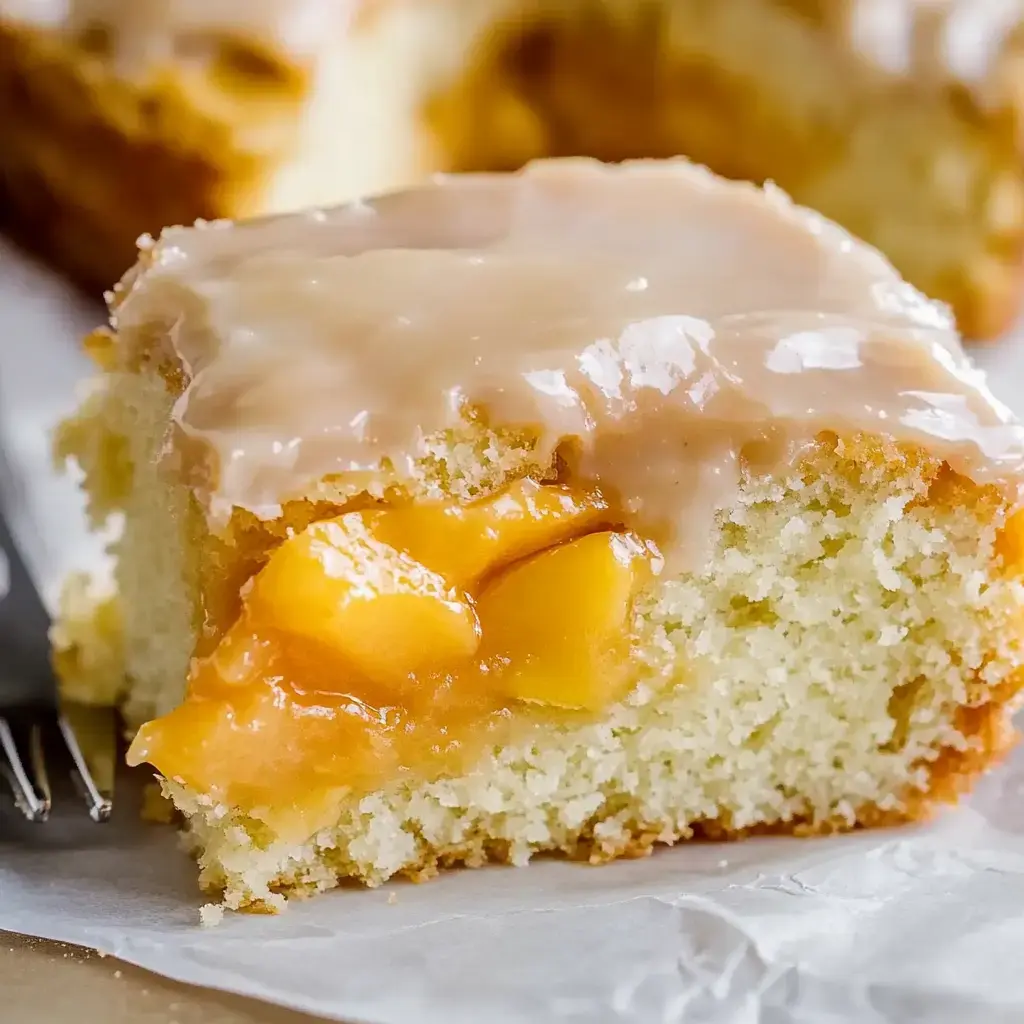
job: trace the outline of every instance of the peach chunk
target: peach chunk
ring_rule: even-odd
[[[374,515],[371,528],[375,537],[438,572],[455,585],[472,589],[488,572],[609,523],[608,504],[598,492],[588,492],[559,485],[543,485],[529,479],[519,480],[498,494],[467,505],[445,503],[410,505]]]
[[[209,655],[193,660],[186,702],[140,730],[129,752],[130,763],[149,761],[163,774],[242,806],[306,813],[317,795],[339,786],[368,791],[410,768],[427,778],[468,763],[504,729],[514,700],[593,711],[620,697],[627,684],[631,599],[649,572],[651,553],[634,535],[609,531],[613,517],[600,493],[521,480],[494,496],[467,505],[429,504],[355,512],[318,522],[285,540],[242,592],[242,612]]]
[[[997,537],[996,546],[997,553],[1003,557],[1004,564],[1011,569],[1017,571],[1024,567],[1024,507],[1012,513]]]
[[[248,618],[255,628],[267,627],[311,641],[333,651],[364,677],[383,684],[402,684],[414,673],[459,662],[472,656],[479,645],[480,627],[471,599],[439,574],[378,539],[369,529],[365,515],[355,512],[317,523],[285,541],[255,578],[244,600]]]
[[[625,674],[631,601],[638,581],[647,567],[648,552],[635,536],[602,531],[544,552],[509,569],[484,590],[477,602],[484,638],[480,653],[508,697],[562,707],[596,710],[620,696]]]
[[[126,756],[130,766],[150,762],[166,777],[181,781],[202,792],[216,792],[243,807],[286,797],[290,800],[324,787],[361,784],[373,786],[398,767],[387,738],[389,733],[386,713],[345,694],[328,703],[321,694],[313,701],[305,700],[286,683],[268,679],[234,692],[230,697],[200,697],[195,695],[161,718],[141,726]]]
[[[243,807],[273,806],[277,820],[286,812],[306,815],[317,802],[317,794],[341,786],[367,791],[387,782],[404,766],[415,766],[426,773],[443,770],[469,744],[487,742],[489,715],[500,706],[467,662],[463,674],[440,672],[416,676],[399,703],[391,692],[359,677],[308,640],[268,630],[256,633],[244,617],[231,628],[214,654],[193,663],[187,699],[171,712],[142,726],[128,751],[128,764],[150,763],[163,775]]]

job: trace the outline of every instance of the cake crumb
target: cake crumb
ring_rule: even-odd
[[[114,971],[114,978],[118,980],[122,978],[122,971],[119,969]]]
[[[388,905],[394,905],[398,903],[398,895],[395,891],[391,891],[388,896],[387,901]]]
[[[202,906],[199,911],[201,923],[203,927],[214,927],[218,925],[222,922],[224,915],[224,909],[221,905],[209,903]]]

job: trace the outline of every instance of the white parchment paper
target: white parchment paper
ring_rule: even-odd
[[[338,1019],[369,1024],[520,1024],[632,1022],[675,1024],[958,1024],[1024,1022],[1024,752],[983,781],[969,804],[927,826],[822,840],[767,840],[728,845],[693,844],[598,869],[547,860],[529,867],[452,873],[426,886],[398,885],[380,891],[343,890],[292,907],[281,917],[227,916],[218,928],[200,928],[194,869],[167,828],[139,824],[132,788],[121,789],[114,823],[101,829],[70,812],[45,829],[0,816],[0,928],[87,945],[183,981],[236,991]],[[77,337],[101,319],[103,311],[84,302],[9,250],[0,247],[0,497],[47,593],[69,565],[93,561],[73,483],[55,479],[49,468],[45,432],[69,405],[86,363],[76,352]],[[1024,345],[1011,341],[979,356],[1000,396],[1024,413]]]

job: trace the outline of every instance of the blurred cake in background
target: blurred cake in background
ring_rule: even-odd
[[[91,289],[106,286],[133,262],[136,237],[170,224],[289,210],[407,185],[434,170],[512,169],[537,156],[587,154],[607,160],[683,153],[731,177],[777,181],[800,202],[822,211],[883,250],[910,281],[953,306],[966,335],[991,338],[1006,326],[1016,307],[1024,221],[1024,183],[1018,121],[1024,87],[1020,44],[1024,7],[1014,0],[430,0],[0,0],[0,210],[7,227]]]

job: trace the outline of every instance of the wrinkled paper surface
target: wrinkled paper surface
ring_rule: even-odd
[[[955,1024],[1024,1021],[1024,751],[983,781],[971,801],[931,825],[821,840],[759,840],[727,845],[691,844],[598,869],[542,860],[527,868],[455,872],[425,886],[403,884],[376,891],[342,890],[294,906],[277,918],[228,914],[218,928],[200,927],[194,865],[179,851],[171,829],[138,823],[133,787],[122,787],[113,824],[92,827],[74,807],[43,829],[0,815],[0,928],[89,946],[182,981],[225,989],[350,1022],[450,1024],[596,1024],[628,1022],[679,1024]],[[88,367],[76,351],[77,337],[102,319],[102,310],[86,303],[8,249],[0,248],[0,498],[48,596],[67,567],[93,563],[96,549],[81,525],[81,504],[71,481],[56,479],[50,470],[45,433],[73,401],[74,388]],[[979,355],[997,394],[1024,413],[1024,345],[1011,342]]]

